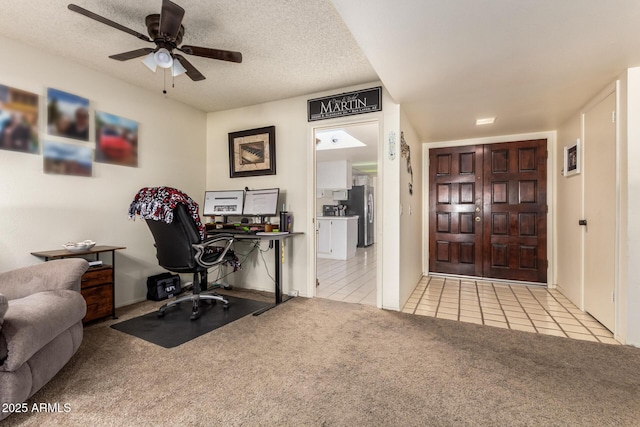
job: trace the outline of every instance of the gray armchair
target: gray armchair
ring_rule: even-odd
[[[86,313],[86,304],[80,292],[81,277],[88,268],[88,262],[83,259],[72,258],[43,263],[3,273],[0,273],[0,403],[22,403],[34,394],[60,371],[78,349],[83,337],[83,329],[82,320]],[[0,419],[5,418],[9,413],[0,413]]]

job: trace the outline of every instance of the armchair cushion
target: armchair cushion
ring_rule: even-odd
[[[11,372],[19,368],[36,353],[51,341],[83,318],[86,312],[86,304],[80,292],[80,278],[89,266],[86,260],[77,258],[60,260],[39,264],[3,273],[0,273],[0,371]]]
[[[6,315],[4,324],[2,328],[2,334],[6,340],[8,357],[0,367],[0,371],[13,371],[18,368],[53,339],[82,319],[86,313],[86,305],[82,296],[79,292],[68,290],[54,290],[41,292],[12,301]]]

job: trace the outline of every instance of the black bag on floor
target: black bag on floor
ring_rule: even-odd
[[[180,281],[180,276],[176,274],[166,273],[160,274],[148,277],[147,282],[147,299],[149,300],[158,301],[174,297],[182,292]]]

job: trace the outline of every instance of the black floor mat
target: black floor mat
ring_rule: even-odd
[[[192,304],[186,300],[178,306],[166,309],[164,317],[158,317],[156,311],[112,325],[110,327],[166,348],[175,347],[243,317],[271,304],[269,303],[225,296],[229,301],[229,308],[224,310],[221,302],[211,305],[205,301],[200,301],[200,318],[196,320],[190,320]]]

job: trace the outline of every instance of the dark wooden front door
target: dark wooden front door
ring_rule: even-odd
[[[527,141],[436,149],[430,150],[430,212],[429,271],[433,272],[543,283],[547,280],[546,235],[547,202],[546,197],[546,140]]]

